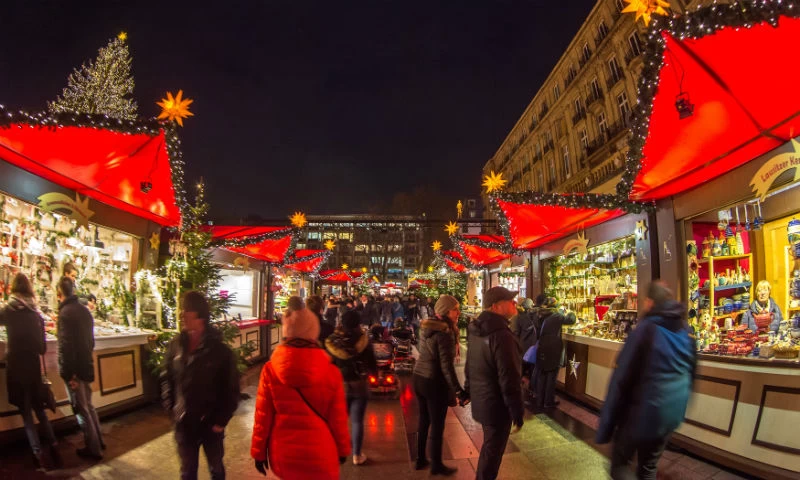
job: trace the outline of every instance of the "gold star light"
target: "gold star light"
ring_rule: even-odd
[[[362,267],[361,271],[363,272],[361,273],[367,273],[368,271],[368,270],[366,267]]]
[[[153,250],[158,250],[160,245],[160,237],[158,233],[157,232],[153,232],[149,240],[150,245]]]
[[[335,242],[331,239],[329,239],[324,242],[324,244],[325,248],[330,251],[332,251],[335,247]]]
[[[497,174],[492,170],[489,175],[484,176],[484,180],[482,186],[486,187],[486,192],[489,193],[500,190],[504,187],[507,182],[506,180],[502,178],[502,172]]]
[[[127,33],[123,31],[118,34],[117,38],[123,42],[127,40]]]
[[[183,119],[193,115],[188,108],[193,101],[192,99],[182,99],[183,92],[180,89],[178,93],[175,97],[169,92],[167,92],[167,97],[156,104],[162,107],[162,112],[156,117],[160,120],[163,119],[167,119],[171,121],[175,121],[181,126],[183,126]]]
[[[433,251],[438,251],[441,249],[442,245],[442,243],[441,242],[437,240],[432,243],[432,247]]]
[[[347,269],[348,271],[349,265],[347,263],[343,263],[341,266],[341,269],[346,271]]]
[[[307,222],[305,214],[301,212],[296,212],[291,216],[289,217],[292,225],[298,228],[302,228]]]
[[[445,227],[445,231],[449,234],[447,235],[453,235],[457,232],[459,228],[456,222],[450,221],[452,222],[448,223]]]
[[[652,14],[664,15],[664,16],[668,15],[666,9],[670,7],[669,2],[665,0],[625,0],[629,5],[622,10],[622,13],[635,13],[635,20],[637,21],[641,18],[646,27],[650,24]]]
[[[434,271],[434,268],[431,264],[430,267],[429,265],[427,269],[429,273]]]

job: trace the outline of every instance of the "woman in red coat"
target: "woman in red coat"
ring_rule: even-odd
[[[251,448],[251,454],[259,471],[266,476],[266,469],[271,468],[278,477],[284,480],[322,480],[339,478],[339,466],[351,452],[342,375],[326,353],[318,344],[319,324],[315,315],[305,308],[288,314],[283,320],[283,343],[277,347],[262,371],[258,390]]]

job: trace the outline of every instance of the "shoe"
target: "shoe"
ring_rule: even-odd
[[[429,467],[430,463],[428,459],[426,458],[418,458],[415,465],[415,470],[422,470]]]
[[[107,447],[105,443],[101,443],[101,450],[106,450]]]
[[[63,461],[61,457],[60,453],[57,448],[57,445],[51,445],[49,449],[50,458],[53,466],[55,469],[59,469],[63,468]]]
[[[444,463],[436,466],[432,466],[430,471],[431,475],[438,475],[449,476],[454,474],[457,472],[457,468],[447,467]]]
[[[92,460],[98,461],[103,459],[103,456],[99,454],[94,454],[87,448],[76,449],[76,454],[80,457]]]
[[[355,455],[353,457],[353,464],[356,465],[362,465],[367,461],[367,457],[366,455],[362,453],[363,454]]]

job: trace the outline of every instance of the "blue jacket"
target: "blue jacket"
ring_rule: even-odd
[[[606,400],[604,404],[596,437],[597,444],[610,442],[616,427],[624,427],[636,442],[663,439],[678,427],[683,421],[691,391],[696,364],[695,344],[691,338],[684,317],[686,310],[685,306],[676,301],[668,301],[650,311],[629,336],[617,359],[617,367],[612,376]]]
[[[400,318],[400,319],[404,319],[404,309],[401,303],[400,302],[396,302],[392,304],[392,320]]]

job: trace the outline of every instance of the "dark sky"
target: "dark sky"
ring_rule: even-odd
[[[195,101],[181,134],[189,184],[202,175],[207,181],[212,210],[216,216],[257,214],[269,218],[282,218],[298,209],[311,214],[360,213],[377,204],[388,204],[394,194],[428,184],[449,195],[477,195],[480,187],[480,170],[508,133],[594,5],[595,0],[369,1],[240,0],[218,1],[208,8],[201,2],[4,0],[0,15],[0,104],[37,112],[60,93],[72,68],[96,56],[97,49],[122,30],[128,31],[140,116],[155,116],[160,109],[154,104],[168,91],[182,90]]]

